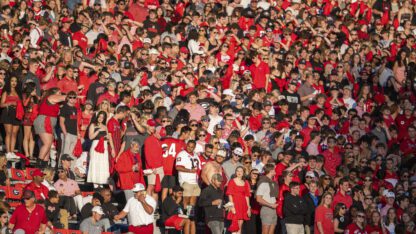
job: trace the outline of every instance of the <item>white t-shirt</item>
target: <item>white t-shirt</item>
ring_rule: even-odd
[[[194,169],[192,168],[200,169],[200,162],[199,158],[196,154],[190,155],[187,151],[183,150],[177,156],[176,161],[176,165],[178,166],[182,166],[187,169]],[[197,184],[198,182],[197,173],[178,172],[179,183],[182,185],[185,182],[189,184]]]
[[[148,225],[153,223],[154,221],[154,211],[152,214],[148,214],[144,209],[141,203],[134,197],[133,197],[128,200],[126,205],[124,209],[122,210],[127,213],[128,213],[128,221],[130,225],[135,226]],[[147,204],[149,204],[155,211],[157,203],[151,196],[147,195],[146,196],[145,200]]]

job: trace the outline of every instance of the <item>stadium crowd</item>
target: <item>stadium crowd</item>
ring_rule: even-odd
[[[364,234],[415,234],[416,209],[416,0],[108,0],[2,0],[0,12],[0,93],[2,154],[0,158],[0,227],[3,233],[79,233],[126,232],[148,234],[157,232],[193,234],[197,232],[213,233]]]

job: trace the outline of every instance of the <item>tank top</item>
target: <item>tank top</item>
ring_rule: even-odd
[[[59,104],[52,104],[46,99],[48,98],[44,98],[41,103],[39,107],[39,115],[43,115],[53,117],[57,117],[59,113],[60,107],[59,109]]]
[[[93,140],[98,140],[102,137],[105,137],[107,135],[106,131],[102,131],[100,130],[98,134]],[[101,128],[97,126],[94,127],[94,132],[98,130],[97,129]]]
[[[10,103],[19,101],[19,97],[17,96],[6,95],[6,98],[5,103]]]

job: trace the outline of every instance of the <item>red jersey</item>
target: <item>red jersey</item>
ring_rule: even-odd
[[[147,169],[153,169],[158,168],[163,166],[163,154],[162,145],[159,139],[153,135],[150,135],[144,142],[145,163]]]
[[[253,85],[254,83],[255,88],[258,89],[265,88],[266,84],[266,74],[267,76],[270,72],[270,70],[268,64],[262,61],[261,61],[259,65],[257,66],[254,64],[251,65],[249,69],[252,75]],[[269,83],[268,89],[271,89],[271,85]]]
[[[72,35],[72,37],[73,41],[77,41],[78,43],[78,45],[82,50],[85,55],[87,52],[88,44],[88,40],[86,36],[80,31],[76,32]]]
[[[325,170],[330,176],[335,177],[336,175],[336,168],[342,163],[342,159],[340,153],[339,155],[338,150],[334,149],[332,153],[329,149],[325,151],[321,154],[323,155],[325,159],[324,168]]]
[[[39,115],[43,115],[53,117],[57,117],[59,113],[60,107],[59,109],[59,104],[50,104],[46,97],[41,103],[39,107]]]
[[[161,146],[163,150],[163,164],[164,174],[167,175],[173,175],[175,171],[174,169],[175,167],[176,155],[183,150],[185,150],[186,146],[185,142],[181,140],[170,137],[167,137],[161,140]]]
[[[114,157],[117,156],[121,148],[122,139],[121,132],[122,134],[122,129],[120,124],[118,120],[113,117],[113,118],[110,119],[107,124],[108,131],[111,135],[114,146],[114,148],[116,155],[112,156]]]
[[[57,82],[57,86],[60,90],[62,93],[66,94],[70,92],[70,91],[74,91],[74,92],[78,93],[78,85],[76,81],[70,78],[64,77],[64,78],[60,80]]]
[[[47,224],[48,221],[46,215],[44,208],[41,205],[35,204],[35,209],[30,213],[25,206],[26,205],[19,205],[13,213],[10,219],[10,223],[15,225],[14,226],[13,231],[20,229],[25,230],[23,231],[27,234],[34,234],[38,232],[41,224]]]

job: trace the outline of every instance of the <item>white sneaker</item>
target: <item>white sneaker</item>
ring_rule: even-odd
[[[6,158],[9,159],[20,159],[20,157],[16,156],[14,152],[10,152],[6,154]]]

